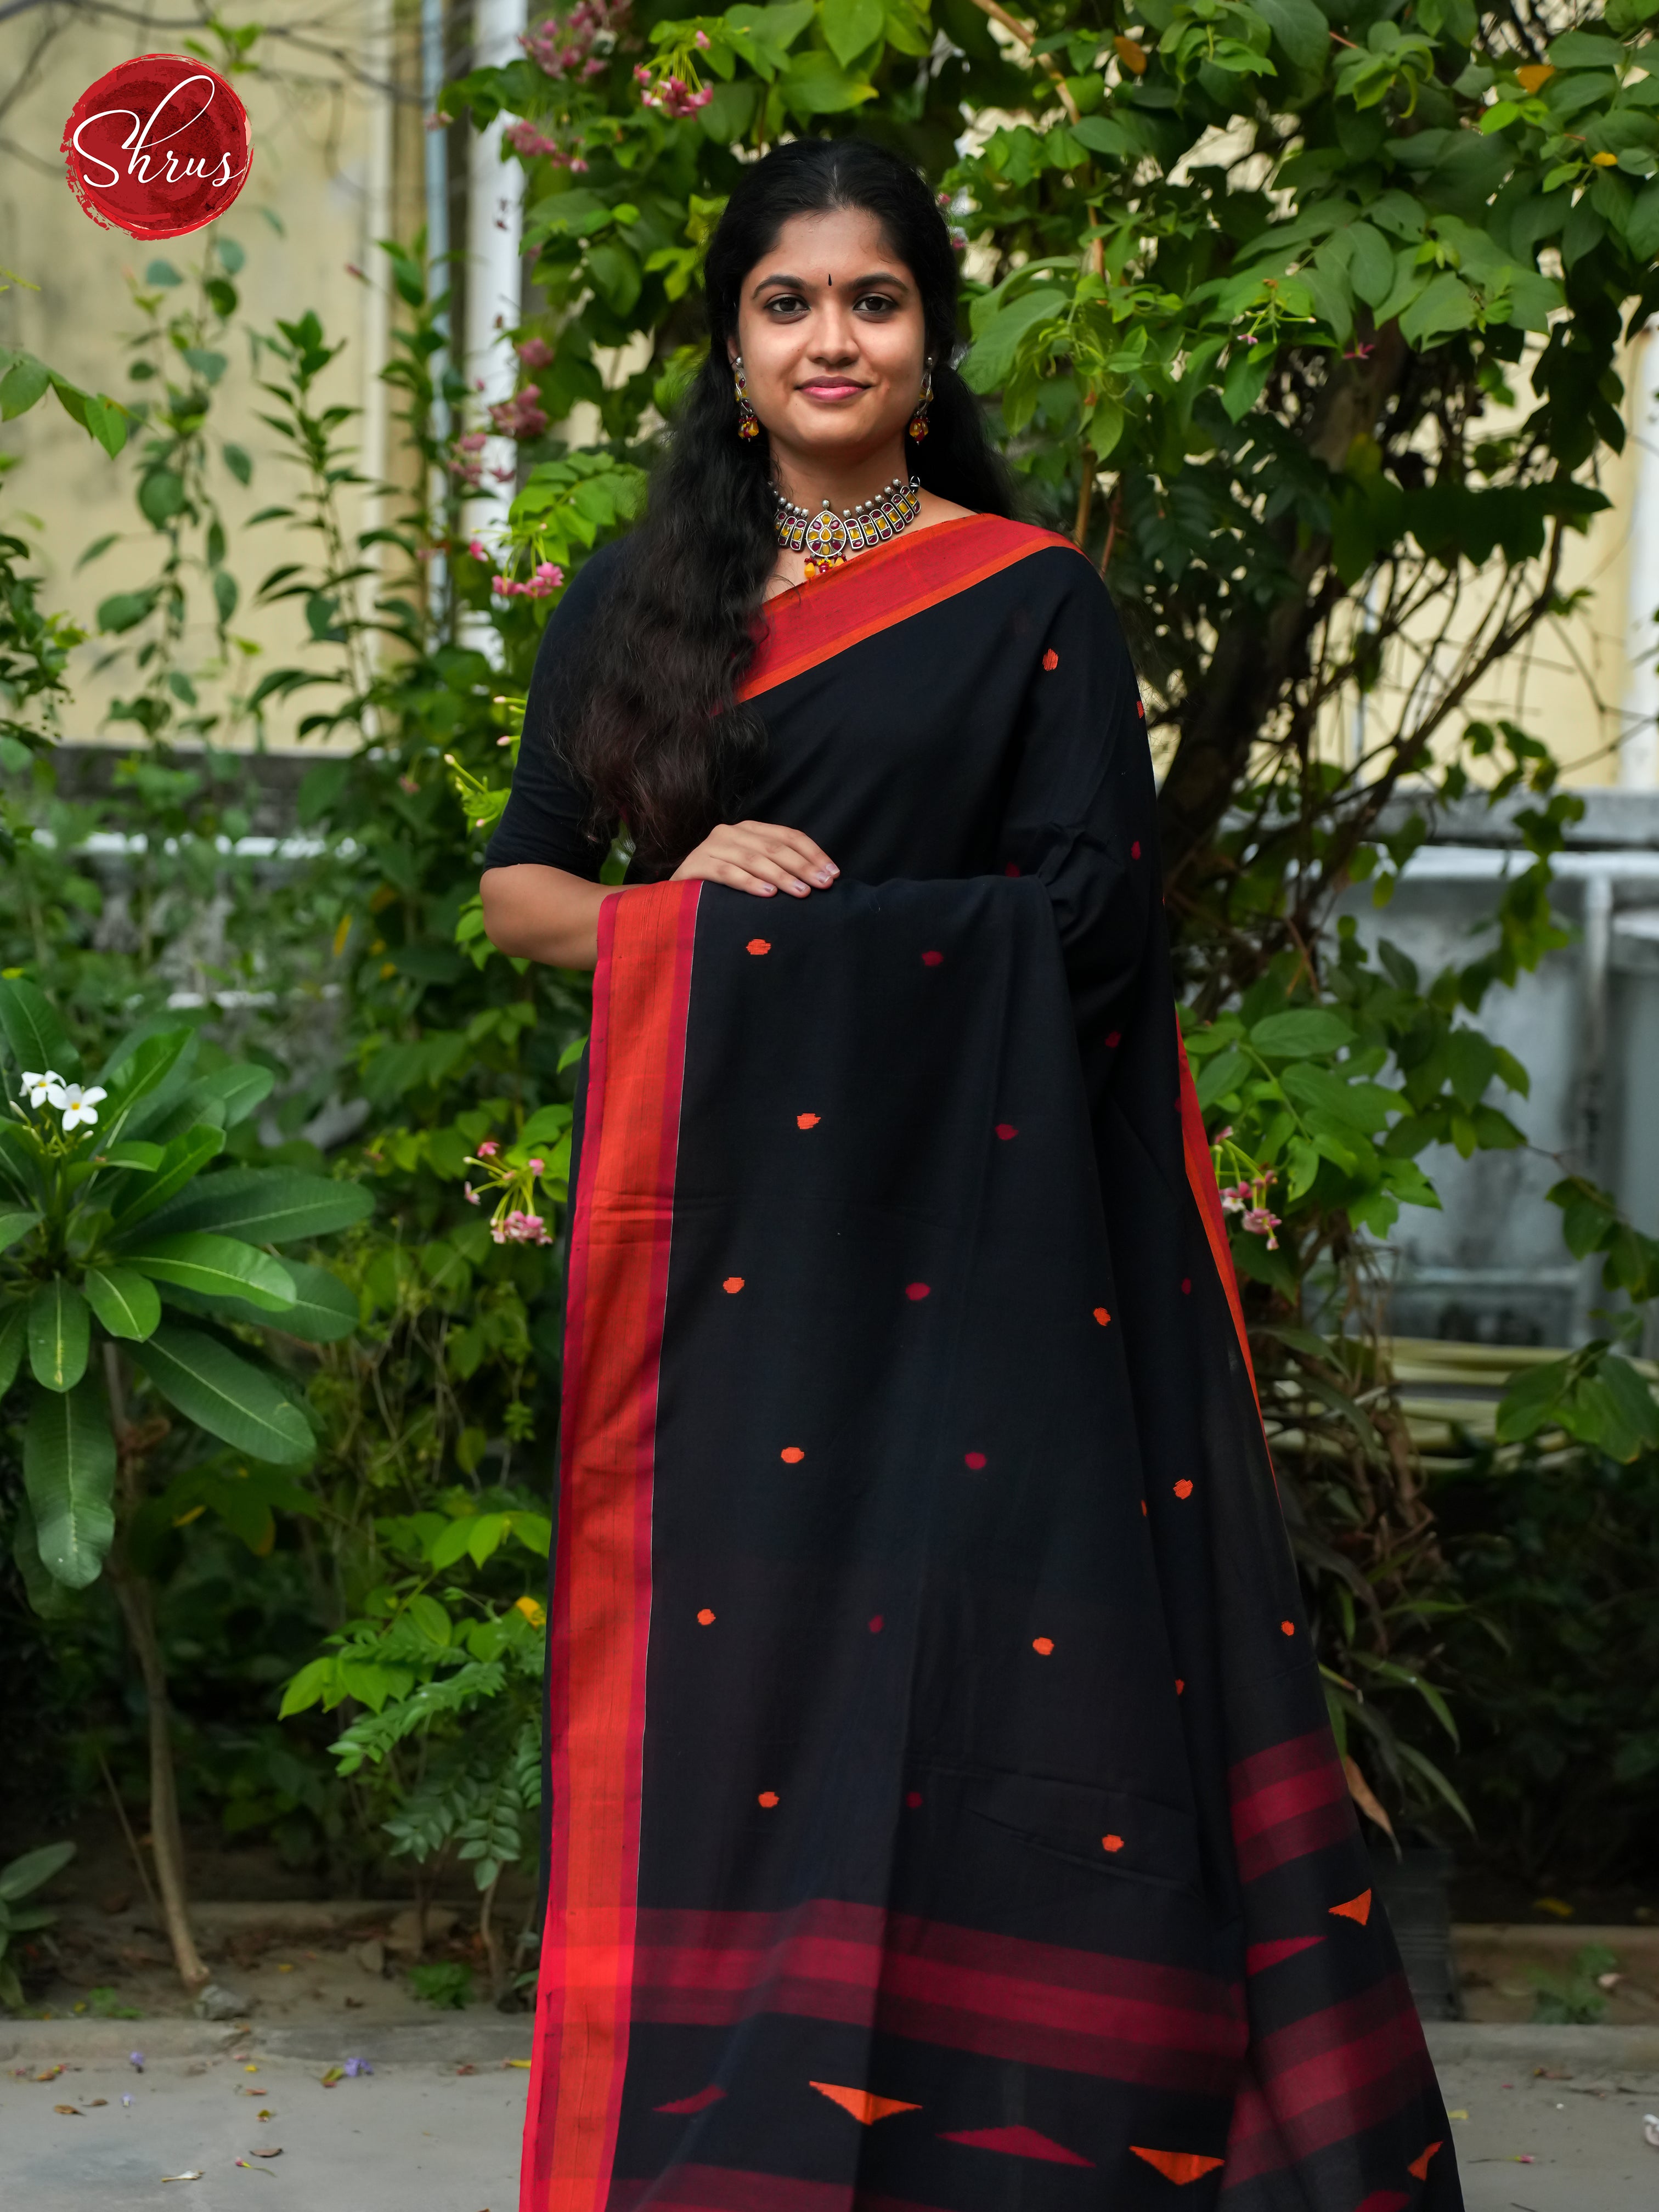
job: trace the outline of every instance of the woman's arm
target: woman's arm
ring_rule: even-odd
[[[599,884],[553,866],[519,863],[486,869],[480,882],[485,933],[498,951],[561,968],[591,969],[597,965],[599,909],[605,899],[627,888]],[[771,897],[780,890],[799,898],[832,886],[840,871],[809,836],[781,825],[744,822],[719,825],[675,870],[672,880],[698,879],[718,883],[757,896]]]

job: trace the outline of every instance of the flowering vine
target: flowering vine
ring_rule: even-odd
[[[521,1243],[545,1245],[553,1243],[544,1212],[537,1211],[536,1183],[546,1168],[545,1158],[535,1153],[516,1163],[513,1156],[504,1155],[495,1139],[482,1141],[476,1154],[467,1156],[465,1164],[480,1171],[483,1180],[477,1188],[470,1178],[464,1188],[466,1201],[477,1206],[492,1190],[497,1198],[490,1224],[490,1234],[495,1243]]]
[[[1243,1216],[1239,1225],[1248,1232],[1263,1237],[1268,1251],[1279,1249],[1276,1231],[1283,1218],[1272,1212],[1267,1205],[1268,1190],[1278,1179],[1274,1171],[1258,1164],[1232,1141],[1231,1127],[1220,1130],[1211,1145],[1222,1205],[1226,1214]]]

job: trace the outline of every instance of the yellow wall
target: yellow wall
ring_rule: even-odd
[[[346,81],[328,56],[268,36],[262,53],[273,75],[246,75],[237,82],[255,132],[252,175],[221,228],[247,255],[239,284],[243,304],[213,426],[254,455],[254,478],[246,491],[222,469],[216,481],[243,601],[232,627],[263,647],[255,669],[297,659],[305,628],[295,606],[257,611],[247,604],[262,574],[296,554],[281,524],[243,529],[246,516],[283,498],[289,486],[273,435],[259,422],[245,332],[315,308],[331,337],[348,344],[331,372],[331,398],[347,404],[384,407],[374,374],[383,356],[376,303],[347,264],[374,268],[372,238],[391,228],[387,103]],[[84,87],[123,58],[168,43],[104,21],[52,10],[63,27],[28,70],[43,25],[33,11],[0,24],[0,86],[27,80],[4,117],[0,155],[0,264],[40,288],[0,296],[0,343],[29,349],[77,381],[123,399],[144,388],[126,381],[118,339],[138,326],[127,285],[158,254],[185,270],[198,259],[207,232],[153,248],[93,223],[70,193],[58,150],[65,116]],[[131,456],[112,463],[49,398],[0,430],[0,450],[22,456],[0,495],[39,546],[48,602],[88,623],[99,600],[152,573],[156,543],[133,505]],[[319,33],[315,11],[276,0],[261,15],[271,32],[306,21],[319,43],[361,57],[382,23],[376,0],[349,0]],[[102,713],[123,680],[90,674],[105,646],[83,647],[66,737],[127,742],[132,726],[104,725]],[[111,530],[124,536],[97,563],[76,575],[74,563],[87,544]],[[185,665],[211,649],[211,625],[204,621]]]

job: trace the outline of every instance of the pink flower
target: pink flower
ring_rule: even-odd
[[[508,400],[491,405],[489,411],[493,427],[498,434],[522,440],[541,436],[548,428],[549,417],[539,404],[539,388],[532,385],[523,388]]]
[[[495,576],[492,580],[492,590],[500,597],[545,598],[561,587],[564,580],[563,570],[556,564],[544,561],[538,565],[530,579],[520,581],[504,574]]]
[[[559,157],[561,150],[556,141],[547,137],[529,120],[520,120],[508,127],[503,135],[514,151],[526,159]]]
[[[489,557],[488,550],[480,540],[475,538],[469,543],[467,550],[471,558],[484,562]]]
[[[520,342],[515,349],[520,360],[528,369],[535,370],[550,366],[555,357],[554,349],[546,339],[538,335]]]
[[[1273,1215],[1263,1205],[1252,1208],[1245,1212],[1242,1225],[1249,1232],[1265,1236],[1267,1249],[1278,1249],[1278,1242],[1274,1231],[1281,1224],[1280,1218]]]
[[[629,15],[629,0],[581,0],[563,16],[550,16],[533,30],[520,35],[519,45],[547,76],[557,81],[576,72],[590,76],[603,70]]]
[[[464,1186],[465,1196],[468,1203],[475,1206],[480,1203],[480,1193],[471,1186],[470,1182]]]
[[[499,1149],[498,1144],[494,1140],[485,1140],[478,1146],[478,1157],[484,1158],[491,1158],[495,1156]]]
[[[533,1175],[539,1175],[543,1172],[544,1163],[541,1158],[532,1158],[528,1163],[529,1171]]]
[[[492,1224],[492,1239],[498,1243],[511,1242],[549,1244],[552,1240],[546,1230],[544,1217],[515,1208],[509,1211],[504,1218]]]
[[[695,35],[695,44],[701,50],[708,51],[710,46],[710,41],[706,33],[699,27]]]

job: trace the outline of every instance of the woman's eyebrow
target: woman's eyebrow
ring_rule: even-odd
[[[813,289],[811,282],[789,274],[773,273],[756,283],[753,290],[756,295],[773,287],[804,291]],[[878,270],[852,279],[852,289],[875,284],[883,284],[896,289],[908,291],[910,288],[903,278],[890,270]]]

